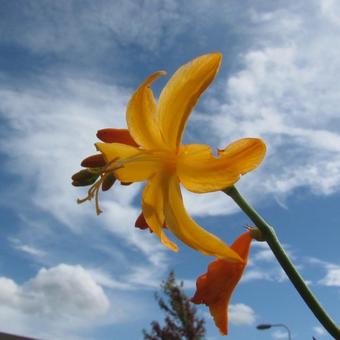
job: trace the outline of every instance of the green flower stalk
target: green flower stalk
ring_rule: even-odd
[[[304,280],[297,270],[293,263],[292,263],[277,237],[273,227],[268,224],[256,211],[242,196],[238,191],[235,186],[224,190],[225,193],[231,197],[242,210],[252,221],[261,232],[265,240],[268,244],[281,266],[296,289],[305,302],[316,317],[328,332],[336,339],[340,339],[340,330],[332,318],[328,314],[309,288]]]

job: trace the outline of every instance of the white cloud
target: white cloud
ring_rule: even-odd
[[[316,265],[322,268],[326,273],[324,277],[322,279],[318,280],[318,284],[326,286],[340,287],[340,265],[325,261],[321,260],[317,258],[309,257],[311,258],[307,258],[307,262],[312,265],[314,266]]]
[[[35,278],[31,280],[23,287],[24,297],[24,310],[28,310],[30,313],[46,315],[51,318],[57,317],[62,318],[66,315],[75,318],[84,318],[90,320],[106,313],[109,307],[109,301],[102,289],[85,269],[80,266],[73,266],[61,264],[56,267],[40,270]],[[32,299],[28,298],[26,303],[25,298],[32,296]]]
[[[24,244],[19,240],[15,238],[9,238],[9,240],[12,244],[14,248],[32,256],[40,257],[40,258],[46,255],[46,252],[36,248],[36,247],[26,244]]]
[[[340,266],[336,266],[332,267],[328,267],[327,269],[327,272],[324,278],[320,280],[319,279],[319,284],[327,286],[331,286],[340,287]]]
[[[109,311],[110,306],[110,302],[101,286],[97,284],[89,272],[79,265],[74,266],[63,264],[48,269],[42,268],[35,277],[21,284],[19,284],[8,278],[4,277],[0,277],[0,325],[2,330],[15,333],[22,332],[27,335],[42,336],[46,332],[50,334],[54,337],[57,333],[61,334],[67,330],[71,332],[71,334],[79,329],[101,322],[102,317]],[[7,322],[10,318],[11,322]]]
[[[279,282],[283,282],[287,280],[287,277],[285,273],[282,269],[277,266],[278,267],[270,268],[263,268],[249,269],[245,271],[245,273],[242,278],[242,282],[244,283],[256,280],[262,280]]]
[[[254,324],[256,320],[256,315],[253,309],[249,306],[245,304],[239,303],[238,304],[230,305],[229,308],[229,315],[228,313],[230,323],[236,325],[247,325],[249,326]]]
[[[87,81],[83,79],[75,79],[57,76],[53,78],[43,78],[35,80],[35,86],[18,88],[14,86],[2,84],[0,95],[1,102],[0,111],[9,126],[0,150],[10,156],[7,169],[19,177],[18,182],[23,191],[29,190],[32,202],[40,208],[49,212],[71,228],[78,229],[79,223],[74,203],[79,192],[70,187],[70,175],[79,168],[79,161],[84,157],[95,152],[93,144],[96,140],[95,133],[98,128],[111,126],[113,120],[116,126],[123,126],[125,105],[128,97],[120,88]],[[126,193],[121,193],[122,198],[126,197]],[[131,193],[132,188],[125,190]]]
[[[287,331],[277,330],[275,330],[275,331],[271,333],[272,338],[275,339],[287,339]]]
[[[196,216],[210,216],[219,215],[230,214],[234,213],[238,211],[236,204],[225,194],[221,192],[208,193],[202,194],[198,194],[192,193],[182,188],[183,198],[185,202],[185,205],[189,213]]]
[[[268,245],[268,249],[264,249],[257,252],[252,257],[252,262],[272,262],[277,261],[272,251]]]
[[[122,46],[127,46],[131,45],[146,50],[152,50],[169,45],[186,26],[188,22],[187,18],[182,15],[178,1],[170,0],[160,2],[152,0],[144,1],[127,1],[119,0],[114,2],[108,1],[93,2],[84,0],[80,5],[73,1],[60,0],[56,2],[37,5],[34,1],[25,2],[21,7],[20,11],[9,12],[2,22],[0,39],[6,41],[13,41],[30,49],[39,54],[48,52],[61,53],[66,58],[86,52],[96,58],[102,52],[112,51],[115,56]],[[127,26],[127,18],[132,18]],[[19,20],[22,25],[15,25]]]
[[[326,335],[326,332],[324,328],[320,326],[317,326],[313,327],[313,329],[316,335],[318,336],[322,336]]]
[[[0,150],[9,156],[9,161],[6,167],[9,172],[19,176],[20,186],[13,189],[17,196],[19,190],[30,192],[30,198],[35,206],[49,213],[72,229],[79,230],[89,216],[94,216],[93,207],[90,203],[78,207],[75,203],[77,197],[84,195],[85,191],[81,192],[70,185],[70,176],[79,169],[81,159],[96,152],[93,145],[96,140],[95,134],[98,129],[111,126],[124,127],[125,123],[125,109],[129,94],[119,87],[105,85],[82,79],[66,78],[57,76],[53,78],[37,78],[35,87],[25,87],[19,88],[9,85],[0,90],[1,113],[9,126]],[[139,185],[124,187],[117,185],[111,193],[110,201],[131,208],[131,203],[139,191]],[[104,205],[108,196],[103,194]],[[138,214],[133,210],[126,210],[132,213]],[[17,204],[14,200],[9,204]]]
[[[284,8],[266,12],[253,10],[253,24],[258,28],[252,47],[241,56],[242,64],[241,69],[227,79],[220,89],[224,91],[224,98],[207,102],[209,112],[220,112],[211,118],[211,123],[222,145],[226,139],[234,139],[246,136],[261,136],[268,144],[268,154],[263,166],[250,178],[240,185],[255,198],[261,193],[269,193],[281,197],[298,187],[305,186],[318,194],[330,194],[339,190],[340,186],[340,110],[337,104],[340,100],[340,87],[337,77],[340,71],[340,63],[336,46],[340,36],[340,27],[331,17],[331,13],[339,13],[339,4],[331,1],[327,2],[311,1],[310,5],[305,5],[305,11],[293,11],[289,4]],[[256,186],[251,183],[256,182]]]
[[[242,277],[241,282],[245,283],[257,280],[273,281],[278,282],[283,282],[287,280],[287,277],[285,273],[278,263],[273,253],[266,242],[253,242],[252,247],[251,254],[249,258],[247,267],[243,276]]]
[[[112,126],[125,127],[125,109],[130,91],[121,88],[61,74],[54,77],[41,77],[36,80],[34,86],[3,84],[0,93],[0,112],[7,125],[4,141],[1,145],[1,151],[8,155],[9,161],[3,165],[9,173],[17,178],[16,185],[2,188],[7,195],[2,195],[1,203],[14,209],[22,221],[23,233],[11,238],[13,247],[29,255],[34,255],[39,262],[50,266],[60,262],[74,261],[73,253],[61,252],[57,245],[49,249],[50,240],[64,228],[68,226],[70,235],[80,237],[84,235],[95,242],[87,242],[85,251],[95,248],[111,256],[124,273],[119,273],[120,279],[105,280],[107,284],[120,289],[132,289],[133,283],[137,282],[140,289],[148,289],[156,287],[167,268],[167,252],[154,234],[134,228],[134,222],[141,208],[135,208],[133,204],[140,190],[140,185],[122,186],[118,184],[108,193],[102,193],[101,206],[104,212],[97,218],[93,203],[76,204],[76,198],[84,195],[85,191],[71,186],[70,176],[78,170],[81,159],[96,152],[92,144],[96,141],[95,133],[98,129]],[[106,243],[102,240],[107,238],[107,231],[114,237],[109,249],[104,249]],[[31,232],[24,232],[29,225]],[[128,260],[130,256],[135,256],[133,261]],[[92,263],[85,263],[87,267],[91,267]],[[129,249],[128,256],[123,250]],[[49,220],[53,216],[53,223]]]

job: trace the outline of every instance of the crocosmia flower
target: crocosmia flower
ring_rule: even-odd
[[[95,180],[85,200],[96,197],[97,209],[99,213],[98,200],[98,191],[100,187],[107,190],[116,178],[125,185],[135,182],[146,182],[142,196],[142,214],[139,218],[144,228],[148,226],[160,239],[163,244],[174,251],[178,250],[177,245],[167,237],[165,230],[169,231],[188,246],[204,254],[235,262],[244,262],[239,254],[220,239],[199,226],[188,214],[184,206],[180,188],[180,183],[188,190],[197,193],[213,192],[229,187],[239,180],[240,176],[256,168],[261,162],[265,153],[265,145],[262,140],[255,138],[245,138],[234,142],[222,150],[218,150],[216,156],[208,145],[194,144],[183,145],[181,141],[189,115],[203,93],[215,77],[219,69],[222,57],[220,53],[212,53],[197,58],[179,68],[164,87],[157,102],[150,87],[157,78],[166,74],[163,70],[150,74],[131,97],[127,109],[126,118],[128,130],[103,129],[96,134],[102,142],[95,144],[102,156],[94,155],[83,161],[88,182],[73,178],[74,185],[84,185]],[[100,159],[100,163],[93,162],[96,156]],[[109,182],[103,187],[105,181]]]
[[[226,261],[222,259],[218,259],[212,262],[208,267],[208,271],[199,277],[196,282],[197,290],[191,301],[196,304],[206,304],[209,308],[211,314],[222,335],[227,335],[228,331],[227,322],[228,324],[228,307],[231,296],[244,271],[248,258],[250,246],[252,239],[250,232],[248,231],[237,238],[235,242],[232,244],[231,249],[237,253],[242,258],[243,262],[238,263]]]

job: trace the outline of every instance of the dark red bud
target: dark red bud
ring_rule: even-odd
[[[97,155],[93,155],[86,158],[81,162],[81,166],[89,168],[100,168],[106,165],[106,163],[103,155],[101,154],[95,154]]]
[[[106,175],[102,183],[102,191],[106,191],[110,189],[112,187],[116,180],[115,175],[114,177],[113,173],[110,173]]]
[[[98,139],[106,143],[120,143],[129,145],[134,146],[138,146],[138,145],[134,140],[127,129],[119,129],[108,128],[104,129],[98,130],[97,135]]]

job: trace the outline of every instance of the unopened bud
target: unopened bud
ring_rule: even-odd
[[[97,138],[106,143],[120,143],[129,145],[134,146],[138,146],[138,145],[134,140],[127,129],[121,129],[105,128],[107,129],[102,129],[97,131]]]
[[[89,168],[100,168],[106,165],[106,162],[103,155],[101,154],[95,154],[97,155],[93,155],[86,158],[81,162],[81,166]]]
[[[113,173],[108,173],[105,177],[102,183],[102,187],[101,185],[102,191],[106,191],[110,189],[112,187],[116,180],[115,175],[114,177]]]

